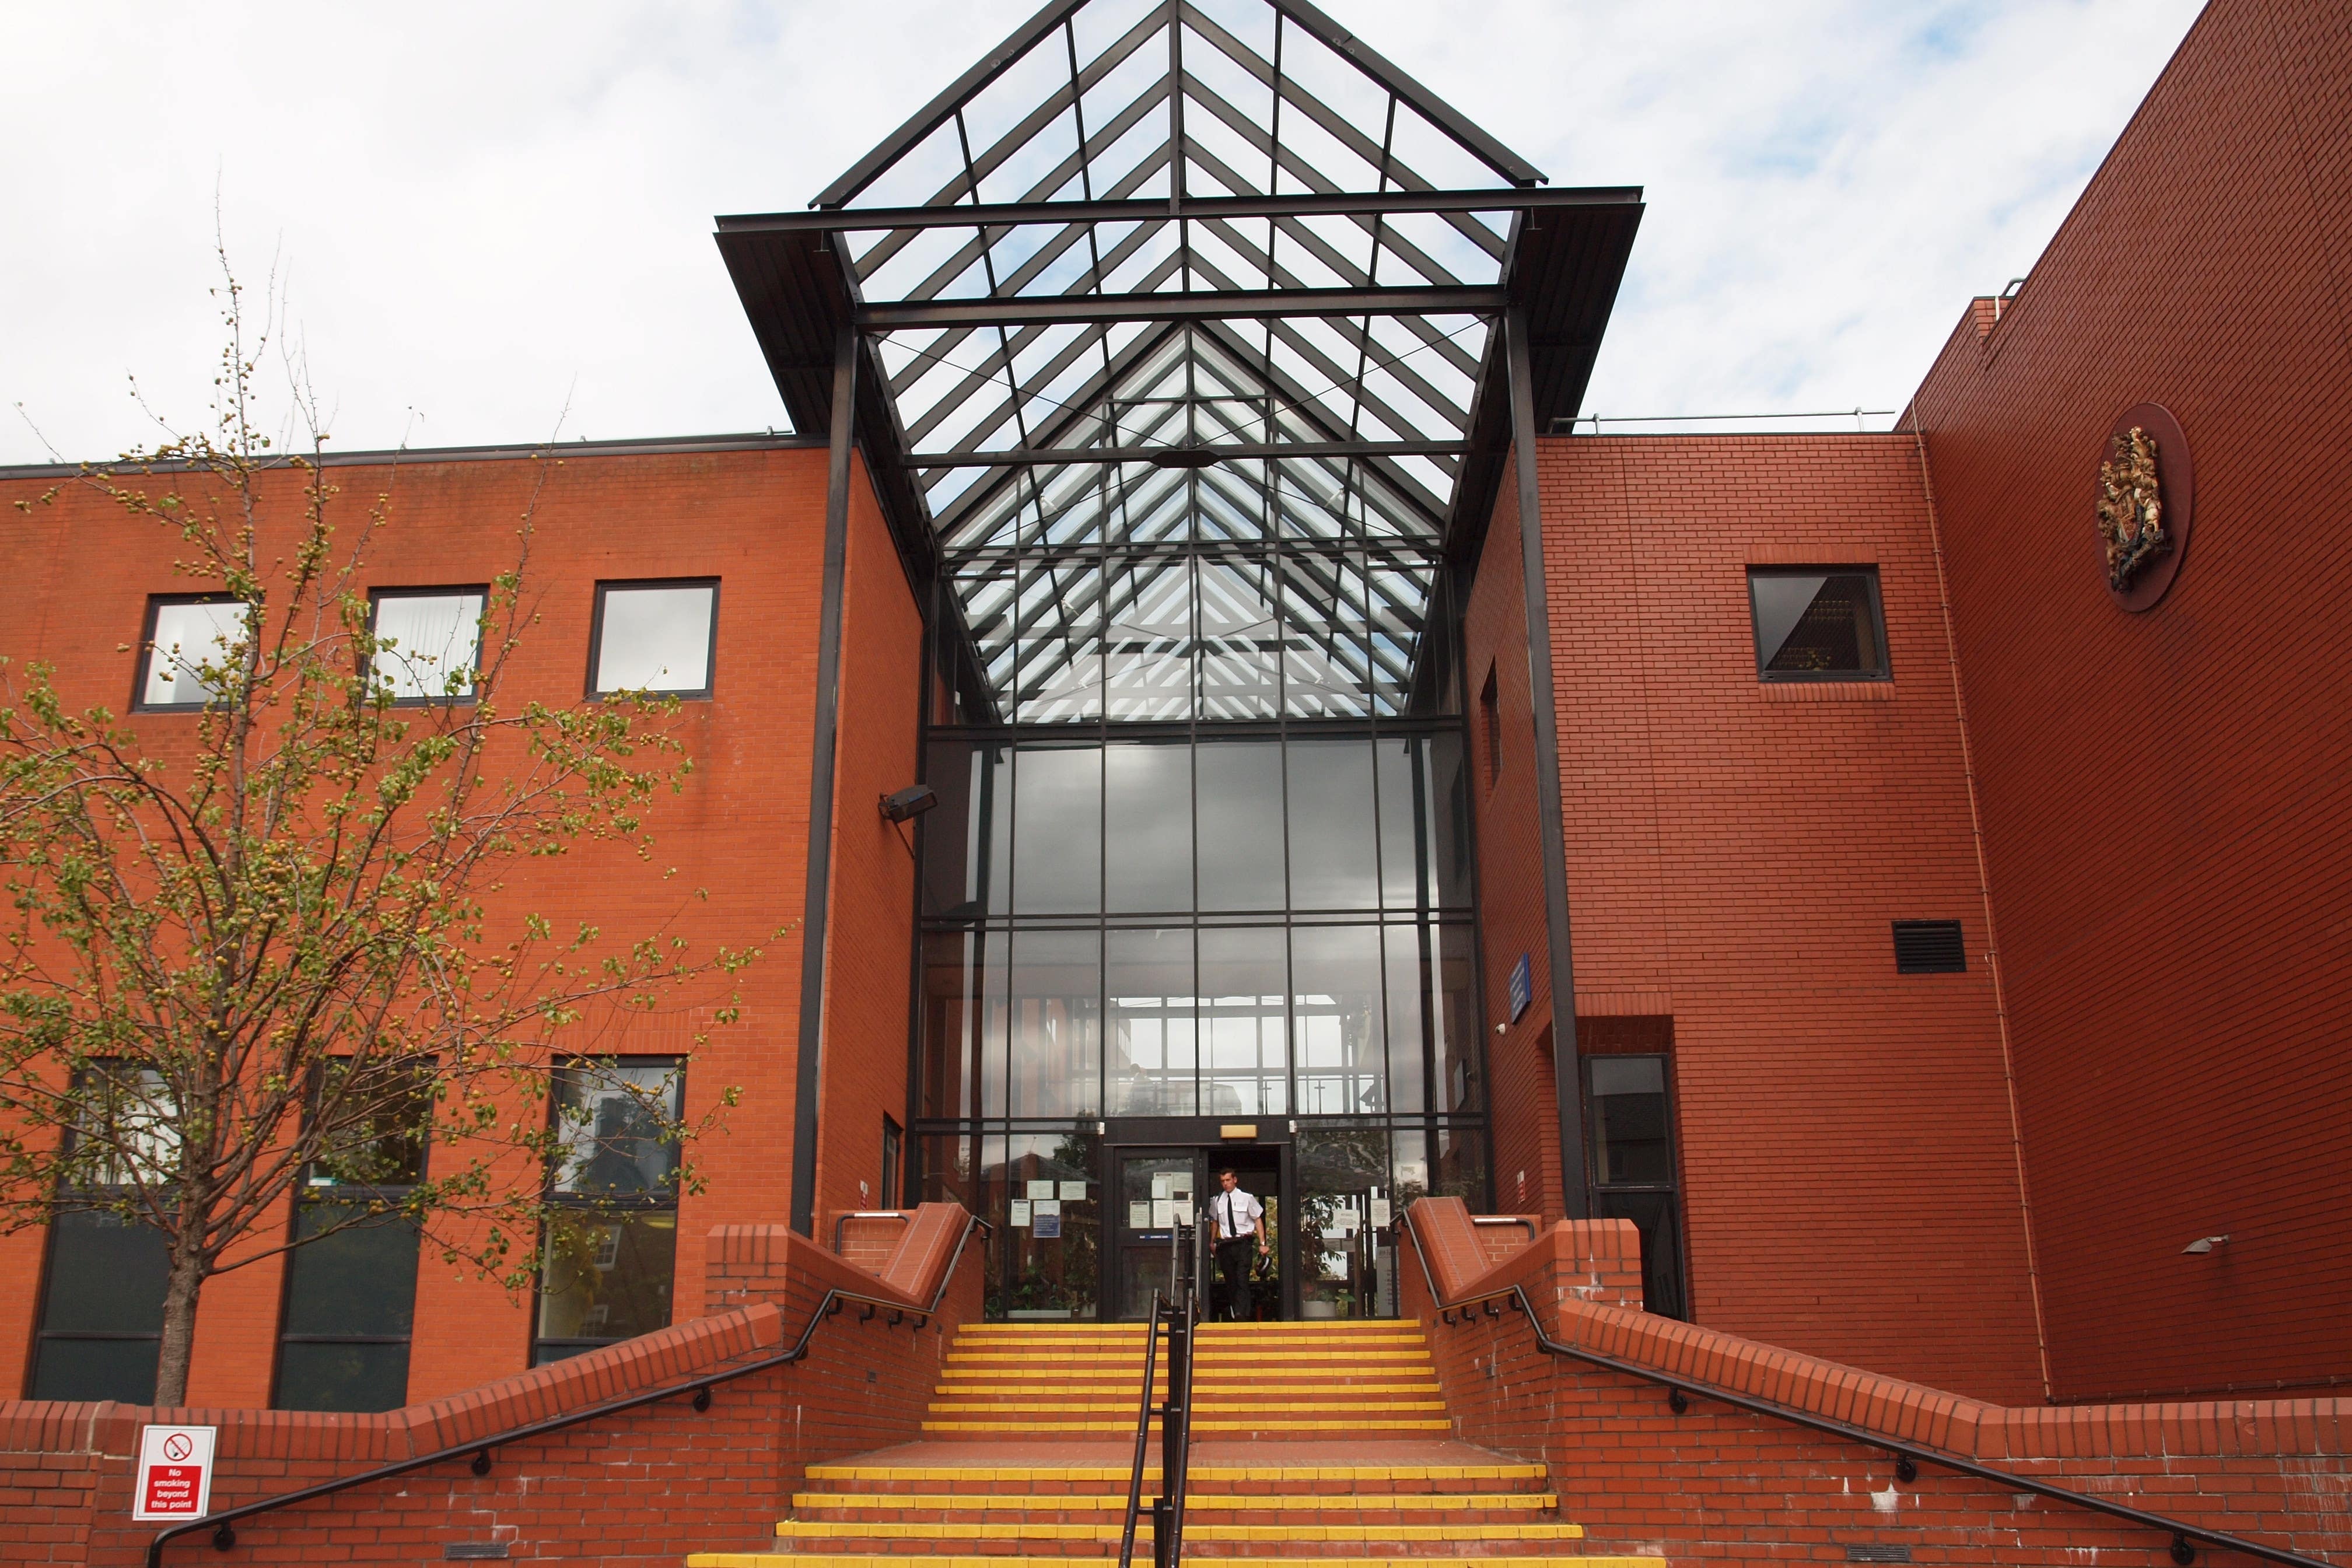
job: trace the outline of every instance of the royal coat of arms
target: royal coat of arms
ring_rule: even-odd
[[[2099,469],[2098,528],[2105,545],[2109,587],[2118,594],[2127,591],[2148,565],[2173,548],[2165,528],[2156,437],[2137,425],[2112,437],[2108,457]]]

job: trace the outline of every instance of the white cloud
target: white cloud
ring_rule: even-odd
[[[226,1],[194,8],[87,0],[0,13],[0,53],[15,68],[0,110],[0,176],[12,242],[0,252],[0,402],[19,403],[68,456],[107,455],[150,435],[124,392],[128,373],[182,420],[201,416],[217,341],[210,256],[215,182],[232,256],[257,288],[276,255],[316,379],[334,400],[341,447],[540,439],[569,400],[568,434],[602,437],[761,428],[784,420],[709,234],[713,213],[797,207],[1020,21],[1032,0],[913,0],[884,9],[817,3],[323,5]],[[1744,0],[1455,5],[1331,0],[1339,18],[1563,184],[1643,184],[1651,206],[1587,406],[1611,414],[1899,405],[1971,295],[2025,271],[2195,15],[2195,0]],[[41,446],[14,416],[0,422],[0,462],[42,459]]]

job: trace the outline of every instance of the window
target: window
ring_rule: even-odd
[[[542,1248],[539,1322],[533,1364],[543,1364],[667,1326],[671,1321],[684,1065],[675,1058],[631,1058],[619,1060],[574,1061],[558,1069],[553,1101],[559,1153],[551,1193],[557,1205],[575,1211],[550,1226]]]
[[[599,583],[591,648],[590,696],[602,696],[623,691],[642,691],[702,699],[711,695],[718,581],[705,580]]]
[[[886,1210],[895,1210],[900,1206],[903,1131],[899,1125],[887,1114],[883,1118],[879,1208]]]
[[[135,707],[142,710],[194,710],[221,694],[217,677],[233,647],[245,639],[249,605],[239,601],[218,598],[159,597],[149,600],[146,632],[141,640],[144,654]],[[212,667],[213,678],[207,678],[205,667]]]
[[[172,1098],[160,1074],[120,1063],[92,1068],[84,1081],[84,1125],[73,1134],[79,1155],[67,1197],[52,1222],[29,1398],[152,1403],[168,1269],[167,1240],[158,1229],[105,1207],[110,1197],[123,1199],[134,1177],[151,1180],[166,1168],[177,1147]]]
[[[1750,568],[1748,579],[1759,679],[1769,681],[1870,680],[1889,679],[1876,567],[1852,568]]]
[[[396,704],[472,700],[486,590],[479,587],[377,590],[373,596],[373,634],[379,643],[373,666],[378,686],[388,688]]]
[[[1893,937],[1898,973],[1958,973],[1966,972],[1966,951],[1961,923],[1957,921],[1907,921],[1893,922]]]
[[[372,1066],[363,1080],[350,1080],[347,1068],[330,1068],[312,1111],[334,1121],[324,1153],[306,1171],[293,1221],[299,1245],[289,1254],[277,1374],[275,1407],[290,1410],[369,1412],[396,1409],[405,1403],[420,1237],[414,1221],[396,1213],[370,1213],[380,1206],[397,1207],[424,1175],[432,1102],[430,1064],[398,1062]]]
[[[1482,749],[1485,758],[1486,781],[1490,787],[1499,776],[1502,763],[1497,679],[1495,668],[1490,665],[1479,696],[1479,723]]]

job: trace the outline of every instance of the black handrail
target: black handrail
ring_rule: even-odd
[[[431,1453],[216,1512],[160,1531],[145,1549],[145,1568],[160,1568],[163,1548],[175,1538],[210,1527],[215,1550],[226,1552],[236,1544],[236,1521],[427,1468],[468,1454],[477,1478],[489,1474],[493,1448],[543,1436],[691,1392],[693,1408],[699,1414],[710,1409],[712,1387],[803,1359],[816,1329],[849,1301],[866,1304],[858,1321],[868,1321],[885,1309],[891,1314],[885,1327],[895,1327],[908,1317],[907,1305],[835,1288],[825,1291],[792,1349],[696,1378],[439,1449]],[[966,1244],[974,1227],[992,1235],[992,1225],[970,1215],[953,1257],[929,1305],[916,1313],[912,1328],[919,1331],[939,1306],[954,1279]]]
[[[1190,1438],[1193,1401],[1194,1340],[1200,1315],[1200,1294],[1195,1265],[1195,1251],[1184,1231],[1197,1229],[1179,1224],[1179,1269],[1169,1317],[1170,1352],[1166,1398],[1162,1405],[1162,1491],[1154,1507],[1154,1568],[1179,1568],[1181,1557],[1185,1502],[1189,1486]]]
[[[1147,1323],[1146,1359],[1143,1373],[1128,1500],[1123,1529],[1119,1561],[1120,1568],[1132,1568],[1134,1542],[1141,1507],[1141,1488],[1146,1458],[1159,1335],[1164,1299],[1155,1288]]]
[[[2028,1492],[2172,1534],[2169,1557],[2183,1568],[2196,1562],[2195,1543],[2238,1552],[2292,1568],[2339,1568],[2325,1559],[2307,1557],[2187,1521],[2042,1481],[2029,1475],[2006,1471],[1826,1417],[1707,1384],[1680,1377],[1550,1338],[1522,1286],[1516,1285],[1446,1301],[1440,1298],[1415,1229],[1412,1247],[1443,1322],[1469,1324],[1477,1315],[1469,1309],[1484,1304],[1486,1318],[1502,1317],[1496,1303],[1507,1299],[1526,1320],[1540,1350],[1546,1354],[1570,1359],[1662,1385],[1669,1391],[1668,1406],[1677,1416],[1686,1412],[1690,1396],[1699,1397],[1886,1452],[1896,1458],[1895,1477],[1906,1484],[1916,1479],[1917,1464],[1928,1463],[2015,1491]]]

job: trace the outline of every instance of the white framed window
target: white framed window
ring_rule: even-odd
[[[135,707],[143,710],[197,710],[220,695],[219,675],[234,647],[245,640],[249,605],[231,599],[158,596],[149,601],[146,631],[141,642],[144,654]]]
[[[599,697],[625,691],[642,691],[688,698],[708,698],[712,692],[719,580],[709,578],[607,582],[598,584],[590,655],[589,696]]]
[[[471,701],[478,660],[481,617],[487,595],[484,587],[467,587],[378,589],[372,594],[373,634],[380,642],[373,662],[376,685],[389,688],[395,703]]]

